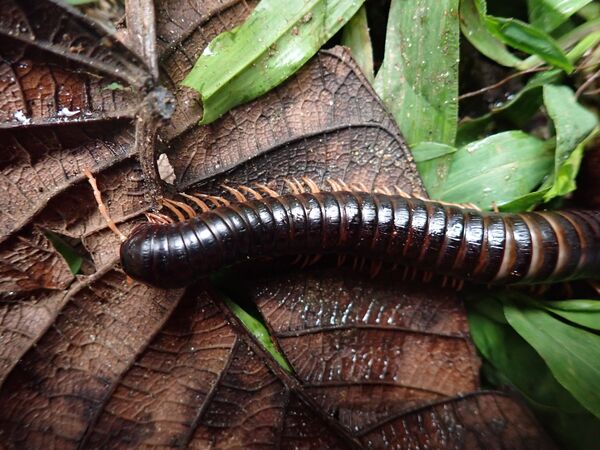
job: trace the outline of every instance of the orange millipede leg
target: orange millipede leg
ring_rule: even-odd
[[[292,193],[296,195],[300,193],[300,192],[297,187],[296,184],[291,181],[287,179],[283,179],[284,182],[288,187],[291,191]]]
[[[224,185],[221,185],[226,191],[233,195],[236,200],[240,202],[247,202],[247,198],[238,190],[230,187],[223,184]]]
[[[257,183],[256,186],[259,189],[265,192],[268,196],[276,198],[277,197],[279,197],[279,194],[267,186],[266,185]]]
[[[331,188],[333,192],[337,192],[342,191],[342,188],[334,179],[330,178],[329,178],[324,181],[331,187]]]
[[[255,190],[245,186],[241,185],[242,186],[238,186],[238,188],[239,190],[247,193],[248,194],[253,196],[256,200],[260,200],[263,198],[261,194]]]
[[[202,212],[206,212],[210,210],[209,206],[203,201],[199,198],[193,195],[183,193],[178,194],[188,199],[198,206],[201,210]]]
[[[163,198],[159,200],[160,204],[168,209],[172,212],[174,213],[177,218],[177,220],[181,222],[186,220],[186,218],[182,212],[170,201],[167,199]]]
[[[320,190],[317,184],[311,179],[307,177],[303,177],[302,179],[306,184],[309,188],[311,193],[318,193],[321,191]]]

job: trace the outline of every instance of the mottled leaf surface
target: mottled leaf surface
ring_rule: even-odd
[[[208,43],[216,34],[239,24],[251,12],[254,2],[163,0],[150,5],[131,1],[125,18],[132,32],[157,36],[154,43],[145,35],[118,38],[75,10],[52,0],[25,1],[1,0],[0,33],[2,59],[0,87],[0,441],[10,448],[122,448],[187,446],[198,448],[502,448],[553,448],[519,401],[497,393],[479,392],[478,361],[468,334],[460,296],[437,287],[405,282],[394,272],[373,281],[362,275],[325,266],[322,273],[291,267],[278,274],[257,276],[244,293],[261,311],[275,344],[290,363],[292,374],[284,371],[239,322],[209,283],[167,292],[128,282],[118,263],[118,240],[106,227],[82,171],[87,167],[94,173],[112,217],[125,234],[156,204],[147,184],[155,153],[166,152],[173,166],[178,190],[221,192],[220,184],[269,183],[274,189],[283,190],[283,178],[308,175],[321,184],[330,176],[371,186],[394,186],[424,194],[422,185],[402,137],[348,52],[339,48],[321,52],[295,76],[265,96],[231,111],[208,127],[195,126],[203,111],[193,95],[179,84]],[[86,259],[86,270],[76,276],[44,236],[49,231],[79,243]],[[166,86],[175,96],[176,111],[161,127],[148,101],[158,84]]]

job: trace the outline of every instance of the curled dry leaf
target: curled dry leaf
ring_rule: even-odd
[[[407,191],[424,192],[409,152],[393,122],[347,52],[339,48],[321,52],[293,78],[264,97],[232,111],[208,127],[196,127],[202,108],[193,94],[178,85],[212,37],[242,22],[256,2],[177,0],[127,3],[128,46],[91,20],[56,0],[0,0],[0,282],[0,440],[9,447],[45,448],[171,446],[213,447],[362,448],[552,448],[551,444],[521,403],[501,393],[479,392],[478,361],[469,338],[464,312],[457,294],[437,287],[402,282],[393,274],[373,280],[343,270],[305,271],[294,268],[248,281],[246,296],[255,301],[278,347],[291,364],[292,373],[285,372],[234,317],[209,283],[169,292],[129,283],[118,265],[118,241],[104,224],[82,171],[87,167],[94,173],[113,218],[126,234],[153,207],[162,186],[156,174],[155,156],[166,151],[175,173],[177,189],[220,193],[220,184],[270,183],[272,189],[283,190],[283,178],[309,176],[321,184],[328,176],[369,186],[398,185]],[[75,276],[44,236],[46,230],[80,241],[88,254],[90,270]]]

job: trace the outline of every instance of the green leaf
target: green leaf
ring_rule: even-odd
[[[542,307],[576,324],[589,328],[600,331],[600,300],[566,300],[562,301],[549,301],[539,302]]]
[[[597,125],[597,119],[595,115],[579,104],[572,90],[568,86],[545,85],[543,89],[544,104],[550,117],[553,121],[556,129],[557,141],[555,160],[555,170],[558,171],[574,150],[593,130]]]
[[[111,82],[102,88],[102,90],[123,90],[128,89],[120,83],[118,82]]]
[[[288,0],[283,8],[280,0],[262,0],[244,23],[238,28],[218,35],[206,48],[182,84],[199,92],[203,102],[203,116],[200,124],[211,123],[231,108],[260,96],[282,82],[294,73],[309,59],[353,16],[364,0]]]
[[[537,192],[524,195],[503,206],[502,210],[513,211],[528,209],[542,201],[547,202],[554,198],[568,194],[576,188],[575,179],[579,169],[584,150],[584,142],[590,139],[598,122],[595,115],[577,103],[575,96],[571,89],[565,86],[543,85],[543,98],[548,114],[553,121],[556,131],[556,147],[554,159],[554,168],[549,173],[549,177]]]
[[[500,119],[508,121],[517,126],[525,125],[540,107],[543,101],[542,92],[542,88],[545,84],[557,82],[563,77],[563,72],[558,69],[554,69],[534,75],[523,88],[512,97],[509,101],[505,102],[500,105],[492,107],[489,113],[475,119],[469,119],[465,120],[459,125],[457,137],[457,145],[463,145],[480,136],[482,131],[495,119]]]
[[[560,69],[554,69],[534,75],[528,82],[525,87],[518,92],[508,101],[499,106],[493,107],[490,112],[478,118],[465,120],[459,125],[456,142],[457,147],[463,145],[482,136],[492,123],[493,118],[511,122],[517,127],[523,127],[542,104],[542,87],[547,84],[559,83],[564,74]],[[593,32],[600,24],[600,20],[593,22],[587,22],[560,39],[561,45],[567,46],[575,45],[569,52],[567,56],[572,63],[576,62],[590,49],[594,48],[600,41],[600,31]],[[537,64],[534,60],[537,56],[532,56],[523,62],[524,66],[531,68]]]
[[[544,361],[528,343],[509,326],[501,324],[475,311],[469,311],[468,316],[471,335],[476,346],[486,360],[508,380],[515,387],[536,403],[551,407],[559,407],[564,413],[581,413],[585,410],[566,389],[560,385],[549,370]]]
[[[430,142],[422,142],[415,145],[411,150],[422,180],[424,184],[430,192],[435,192],[444,182],[447,176],[448,170],[452,161],[452,156],[457,150],[456,148],[445,144]]]
[[[343,28],[341,41],[343,45],[349,47],[354,58],[371,84],[374,80],[374,73],[373,52],[367,19],[366,9],[363,5],[358,11]]]
[[[556,67],[562,69],[568,73],[572,72],[574,68],[564,52],[551,36],[535,27],[516,19],[491,16],[486,16],[485,21],[488,30],[505,44],[533,55],[537,55],[543,60]]]
[[[528,192],[540,184],[544,176],[552,170],[553,154],[551,145],[520,131],[508,131],[493,135],[460,148],[454,155],[444,181],[438,186],[426,186],[432,197],[451,202],[469,202],[474,203],[483,209],[490,209],[494,203],[500,205]]]
[[[600,18],[600,3],[596,2],[592,2],[594,3],[590,3],[577,12],[580,16],[585,20],[590,21]]]
[[[550,32],[566,21],[572,15],[592,1],[590,0],[571,0],[567,1],[561,0],[528,0],[528,5],[529,17],[531,24],[547,32]]]
[[[432,141],[452,145],[455,139],[457,122],[458,69],[459,47],[458,0],[416,0],[408,2],[400,0],[392,0],[388,21],[384,59],[375,81],[375,89],[394,116],[399,127],[411,146],[424,141]]]
[[[576,189],[576,185],[575,180],[583,157],[584,149],[584,145],[578,145],[562,164],[560,166],[554,177],[554,181],[550,188],[543,194],[543,201],[547,202],[554,198],[568,194]]]
[[[69,267],[70,271],[75,275],[79,272],[83,263],[83,257],[68,243],[59,235],[48,230],[47,229],[44,233],[46,237],[51,243],[55,249],[64,259]]]
[[[476,49],[486,56],[499,64],[509,67],[515,67],[522,61],[510,52],[503,43],[490,33],[485,23],[486,9],[486,3],[482,0],[462,0],[460,5],[461,29],[463,34]]]
[[[468,317],[471,335],[477,348],[484,358],[483,373],[487,380],[499,388],[510,386],[518,390],[525,398],[547,430],[566,448],[581,450],[592,448],[600,439],[600,422],[592,415],[556,380],[543,360],[532,347],[511,328],[505,318],[502,304],[503,300],[511,295],[508,291],[497,292],[481,291],[470,295],[467,304]]]
[[[412,147],[412,154],[416,163],[419,163],[427,161],[447,155],[451,155],[457,151],[455,147],[440,143],[434,142],[421,142]]]
[[[568,86],[549,85],[545,85],[543,89],[544,97],[544,103],[550,117],[554,122],[557,136],[556,169],[560,168],[561,162],[565,161],[576,146],[585,140],[585,139],[593,130],[598,124],[598,120],[595,114],[579,104],[572,90]]]
[[[600,379],[600,335],[567,324],[557,319],[547,312],[528,303],[518,305],[507,299],[504,308],[505,316],[510,325],[535,349],[544,360],[557,380],[584,406],[596,416],[600,418],[600,391],[597,386]]]
[[[243,324],[246,329],[250,332],[263,347],[276,361],[282,368],[291,373],[293,371],[285,358],[277,349],[274,344],[266,327],[259,321],[248,313],[236,303],[225,296],[223,299],[227,306]]]

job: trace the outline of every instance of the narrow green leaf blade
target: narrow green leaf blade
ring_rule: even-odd
[[[600,331],[600,301],[596,300],[566,300],[562,301],[552,301],[540,302],[540,305],[544,308],[576,324],[596,330]]]
[[[449,145],[435,142],[421,142],[412,147],[411,151],[413,156],[416,163],[420,163],[455,153],[458,150],[454,147]]]
[[[548,114],[553,121],[556,132],[556,149],[554,155],[554,166],[548,174],[548,178],[538,191],[520,197],[503,206],[502,210],[513,211],[528,209],[543,201],[547,202],[557,197],[565,195],[573,191],[576,187],[575,181],[584,152],[584,142],[591,137],[598,124],[596,116],[578,103],[572,90],[568,87],[549,84],[542,87],[544,105]]]
[[[509,121],[518,127],[530,119],[543,103],[542,88],[545,84],[559,82],[565,73],[558,69],[554,69],[548,71],[536,74],[528,81],[524,88],[520,90],[509,100],[496,107],[492,107],[489,113],[477,118],[465,120],[459,125],[456,146],[465,145],[480,136],[481,130],[483,130],[495,119],[501,119]]]
[[[278,351],[273,342],[267,329],[262,323],[252,316],[236,303],[226,297],[223,299],[227,306],[232,312],[243,324],[246,328],[275,360],[282,368],[291,373],[292,370],[289,364],[282,354]]]
[[[515,387],[529,398],[542,405],[557,407],[567,413],[579,413],[586,410],[556,381],[543,360],[530,345],[509,326],[503,325],[476,311],[470,309],[468,316],[471,335],[477,348],[488,361]],[[489,301],[487,299],[477,301]]]
[[[76,275],[81,269],[83,262],[83,257],[67,242],[57,234],[50,231],[45,231],[45,235],[58,253],[60,253],[66,262],[72,274]]]
[[[555,160],[555,168],[557,172],[560,168],[562,163],[564,163],[577,146],[580,143],[588,136],[597,125],[597,119],[595,115],[579,104],[573,92],[568,86],[550,85],[543,86],[543,92],[544,104],[550,117],[553,121],[556,129],[557,141]]]
[[[552,148],[545,142],[519,131],[508,131],[493,135],[460,148],[453,156],[446,178],[440,186],[428,187],[431,197],[451,202],[469,202],[474,203],[483,209],[490,209],[495,202],[498,206],[532,190],[539,185],[546,174],[552,170],[553,158]]]
[[[544,101],[547,110],[555,125],[557,136],[556,169],[560,168],[561,162],[567,159],[568,155],[572,152],[574,148],[586,138],[598,124],[598,120],[596,115],[578,103],[573,91],[568,86],[550,85],[545,85],[543,89]]]
[[[562,69],[568,73],[572,72],[574,68],[564,52],[551,36],[539,29],[516,19],[491,16],[486,16],[485,20],[488,30],[506,44],[510,46],[533,55],[537,55],[543,60],[556,67]]]
[[[294,73],[357,12],[364,0],[339,0],[335,1],[321,0],[289,0],[283,8],[279,0],[262,0],[243,25],[233,30],[218,35],[206,48],[182,84],[199,92],[203,102],[203,116],[200,124],[206,124],[215,120],[231,108],[260,96],[282,82]]]
[[[419,173],[424,184],[429,192],[436,192],[445,181],[452,160],[452,156],[457,150],[456,148],[445,144],[430,142],[421,142],[412,147],[412,151]]]
[[[592,1],[590,0],[528,0],[529,17],[531,24],[549,33],[566,21],[569,17]]]
[[[500,40],[490,33],[485,23],[486,5],[483,0],[462,0],[460,5],[461,29],[463,34],[476,49],[486,56],[499,64],[509,67],[514,67],[523,61],[512,54]]]
[[[544,85],[559,83],[564,74],[560,69],[555,69],[537,74],[530,79],[525,87],[518,92],[508,101],[498,107],[494,107],[489,113],[475,119],[466,120],[459,125],[456,142],[457,147],[463,145],[481,137],[481,132],[491,123],[493,118],[501,118],[509,121],[517,127],[523,126],[539,108],[543,99],[541,92]],[[569,52],[567,56],[572,63],[576,62],[590,49],[594,48],[600,41],[600,32],[592,31],[598,27],[598,22],[587,22],[561,38],[561,45],[575,45]],[[532,56],[522,63],[530,68],[536,64],[530,60],[538,57]]]
[[[557,381],[540,355],[520,336],[508,324],[504,316],[502,302],[511,295],[507,291],[494,293],[487,291],[470,295],[467,306],[470,333],[477,348],[484,358],[483,372],[487,380],[499,388],[510,386],[518,390],[532,407],[538,418],[555,439],[565,447],[574,450],[587,450],[594,447],[600,439],[600,421],[590,413]]]
[[[528,304],[517,304],[507,300],[504,307],[505,316],[510,325],[540,354],[558,381],[584,406],[597,417],[600,418],[600,391],[597,386],[600,379],[600,335],[566,324],[544,311]]]
[[[458,20],[458,0],[417,0],[409,2],[398,0],[392,0],[388,23],[384,61],[375,79],[375,89],[394,116],[398,125],[410,145],[425,141],[433,141],[451,145],[455,142],[458,106],[457,100],[458,90],[459,27]]]
[[[373,52],[368,23],[367,18],[366,10],[363,5],[344,27],[342,31],[342,45],[349,47],[353,56],[370,82],[373,83],[374,79],[374,73]]]

